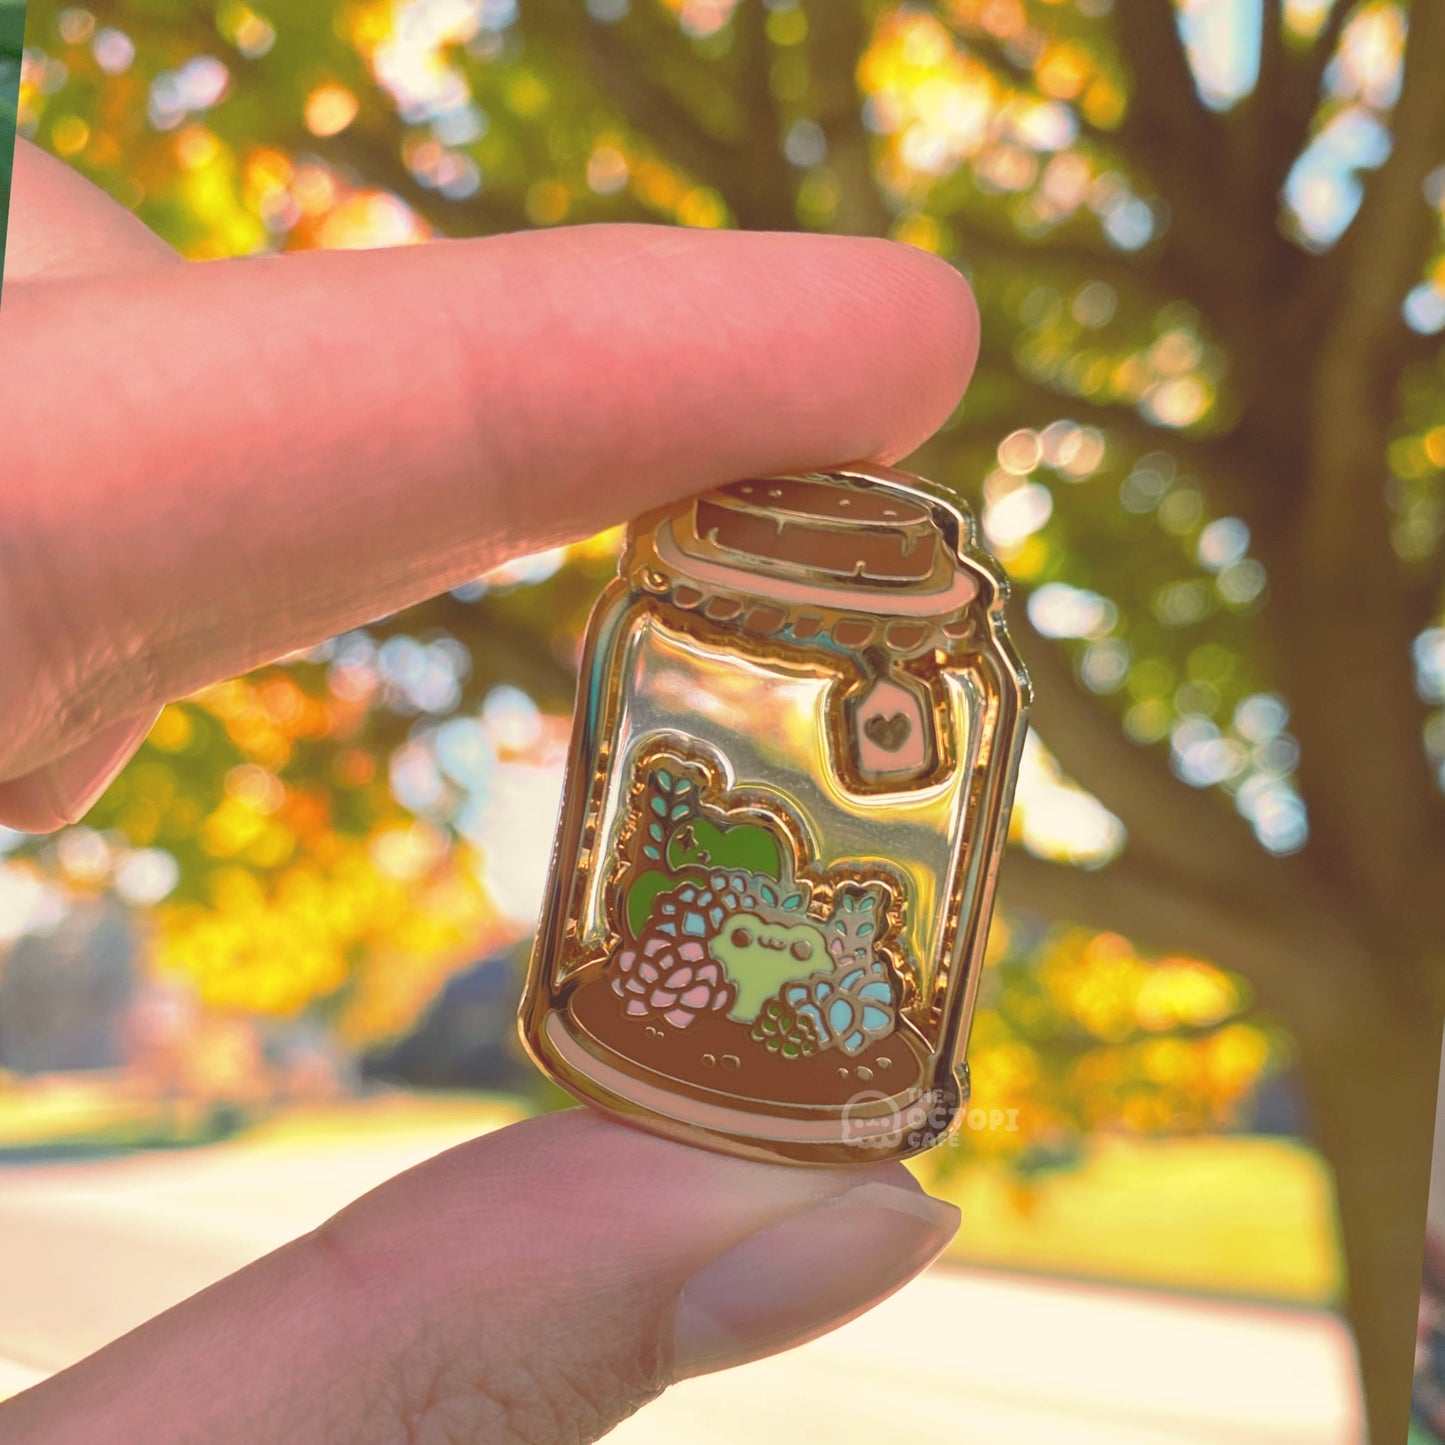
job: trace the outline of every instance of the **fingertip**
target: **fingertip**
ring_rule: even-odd
[[[158,713],[150,711],[139,717],[125,719],[102,730],[73,751],[18,778],[0,781],[0,824],[25,833],[48,834],[81,820],[120,773],[146,736]]]
[[[814,1208],[756,1232],[692,1276],[682,1290],[674,1320],[673,1369],[681,1379],[747,1362],[808,1341],[850,1320],[898,1290],[946,1249],[962,1218],[956,1206],[921,1193],[869,1180]]]
[[[889,239],[865,238],[864,243],[886,258],[886,263],[896,269],[912,292],[912,303],[917,313],[917,319],[947,346],[957,367],[959,392],[966,385],[977,359],[981,319],[971,283],[954,264],[936,253],[910,243]]]
[[[955,266],[934,253],[903,242],[873,237],[831,238],[853,248],[867,281],[866,298],[872,302],[865,324],[887,385],[886,404],[865,409],[860,415],[874,417],[878,432],[874,446],[856,459],[890,463],[910,453],[936,431],[956,409],[973,375],[980,347],[980,313],[971,284]]]
[[[933,365],[927,376],[927,390],[921,401],[916,435],[908,439],[907,449],[881,459],[890,462],[912,450],[941,426],[958,406],[972,378],[980,348],[980,313],[971,284],[954,265],[933,253],[903,242],[881,242],[892,249],[895,265],[908,274],[912,288],[915,344],[932,352]]]
[[[53,833],[66,826],[68,821],[50,778],[50,769],[49,765],[18,778],[0,782],[0,826],[17,832],[38,835]]]

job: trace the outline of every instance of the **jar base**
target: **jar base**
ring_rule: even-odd
[[[696,1144],[757,1158],[829,1165],[905,1157],[930,1147],[952,1128],[960,1101],[955,1091],[929,1086],[926,1050],[910,1029],[899,1029],[881,1044],[849,1060],[832,1051],[803,1059],[784,1059],[768,1054],[749,1035],[748,1026],[719,1016],[699,1021],[684,1034],[622,1016],[604,978],[592,977],[569,989],[565,1006],[547,1011],[529,1042],[556,1079],[584,1101],[598,1103],[647,1128]]]

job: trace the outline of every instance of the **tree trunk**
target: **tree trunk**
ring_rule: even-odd
[[[1386,1010],[1383,1004],[1376,1016],[1360,1020],[1357,1034],[1332,1041],[1300,1039],[1300,1064],[1309,1094],[1314,1137],[1332,1170],[1345,1267],[1345,1312],[1355,1338],[1370,1443],[1392,1445],[1407,1439],[1424,1227],[1440,1057],[1442,1019],[1425,1011]]]

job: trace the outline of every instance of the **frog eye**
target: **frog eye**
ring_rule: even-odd
[[[798,939],[793,942],[790,950],[793,957],[799,961],[803,961],[811,957],[813,950],[811,942],[806,939]]]
[[[741,926],[734,929],[731,935],[731,943],[738,948],[744,948],[752,944],[752,933],[746,928]]]

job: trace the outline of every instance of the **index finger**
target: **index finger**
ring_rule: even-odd
[[[966,283],[940,260],[895,243],[852,238],[595,226],[380,251],[249,259],[15,288],[0,329],[0,367],[9,378],[0,410],[10,483],[0,495],[0,647],[0,778],[14,777],[72,751],[109,724],[459,584],[508,556],[578,538],[660,502],[740,476],[904,455],[943,421],[958,399],[977,353],[976,312]]]

